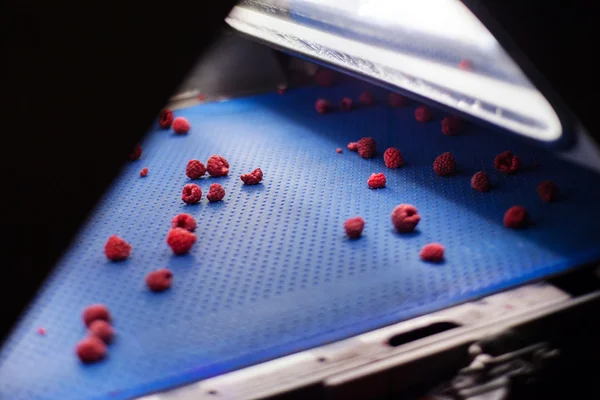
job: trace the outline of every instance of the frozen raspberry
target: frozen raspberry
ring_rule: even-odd
[[[334,82],[334,72],[328,69],[319,69],[319,70],[315,75],[315,79],[317,84],[321,86],[332,86]]]
[[[471,179],[471,184],[472,188],[480,192],[488,192],[491,188],[491,183],[488,175],[484,172],[481,171],[474,174]]]
[[[97,337],[94,336],[90,336],[86,338],[81,340],[76,346],[75,351],[80,360],[84,363],[93,363],[101,360],[106,357],[107,349],[105,343]]]
[[[37,329],[37,333],[42,336],[45,336],[46,334],[47,333],[45,328],[41,327]]]
[[[396,93],[390,93],[388,96],[388,104],[393,107],[402,107],[407,105],[408,104],[408,100],[407,98]]]
[[[359,97],[359,103],[363,105],[374,105],[375,103],[375,99],[373,95],[370,92],[366,91],[362,93],[361,93]]]
[[[82,319],[86,326],[90,326],[91,323],[97,320],[101,320],[103,321],[110,322],[111,321],[111,317],[110,313],[108,309],[105,305],[101,304],[92,304],[85,308],[82,314]]]
[[[174,118],[173,113],[171,110],[165,109],[160,112],[159,117],[159,127],[163,129],[167,129],[171,127]]]
[[[96,320],[91,323],[88,328],[88,332],[90,336],[94,336],[100,339],[107,344],[111,343],[114,336],[114,330],[111,325],[107,322],[103,320]]]
[[[172,220],[172,228],[182,228],[186,230],[192,232],[196,230],[197,224],[196,220],[190,215],[185,213],[182,213],[175,216]]]
[[[183,187],[181,199],[187,204],[194,204],[198,203],[201,199],[202,195],[202,190],[198,185],[194,184],[187,184]]]
[[[386,176],[382,173],[372,173],[367,181],[369,188],[373,189],[377,189],[384,188],[386,185]]]
[[[349,111],[351,110],[353,106],[353,102],[351,98],[347,97],[343,97],[345,98],[342,98],[339,104],[342,111]]]
[[[192,233],[182,228],[174,228],[169,231],[166,241],[171,248],[174,254],[179,255],[184,254],[189,252],[192,246],[196,240],[196,236]]]
[[[249,173],[241,175],[241,180],[247,185],[255,185],[261,182],[263,177],[262,169],[258,168],[253,171]]]
[[[464,59],[459,62],[458,66],[460,69],[469,71],[472,70],[472,66],[473,68],[471,61],[467,60],[468,59]]]
[[[548,203],[557,200],[559,196],[559,189],[557,185],[551,181],[547,180],[539,183],[537,187],[537,192],[539,196],[543,201]]]
[[[175,118],[172,124],[173,131],[177,134],[186,134],[190,129],[191,128],[189,123],[186,118],[182,117],[178,117],[176,118]]]
[[[515,155],[510,151],[504,151],[495,157],[494,162],[494,166],[496,170],[502,173],[509,174],[516,172],[520,169],[521,163],[519,157]]]
[[[116,235],[112,235],[114,236],[110,236],[105,245],[104,250],[105,254],[107,258],[113,261],[120,261],[124,260],[129,257],[132,248],[130,244]]]
[[[390,147],[385,151],[383,156],[386,167],[391,168],[398,168],[404,164],[403,158],[401,152],[396,148]]]
[[[229,165],[227,161],[224,157],[217,155],[212,155],[208,160],[206,167],[209,174],[214,177],[219,177],[227,175],[229,172]]]
[[[215,183],[216,184],[211,184],[209,188],[209,192],[207,194],[207,199],[211,202],[216,202],[220,201],[224,198],[225,194],[225,191],[223,187],[219,184]]]
[[[147,176],[149,171],[148,168],[143,168],[140,172],[140,177],[145,177]]]
[[[448,116],[443,119],[441,125],[443,134],[449,136],[453,136],[459,134],[462,129],[463,125],[463,121],[459,118],[455,116]]]
[[[344,228],[348,237],[352,239],[355,239],[360,237],[364,228],[365,223],[363,219],[359,216],[352,218],[345,221]]]
[[[348,142],[347,148],[351,151],[356,151],[358,150],[358,146],[357,142],[350,142],[349,144]]]
[[[525,227],[528,219],[528,215],[527,211],[524,207],[520,206],[513,206],[507,210],[504,216],[503,221],[504,225],[508,228],[517,229]]]
[[[358,152],[361,157],[366,159],[373,158],[376,154],[377,150],[377,146],[375,140],[370,137],[360,139],[357,143]]]
[[[136,145],[128,157],[130,161],[135,161],[139,159],[141,157],[142,153],[142,149],[140,145]]]
[[[427,107],[425,106],[421,106],[415,109],[415,117],[418,122],[425,122],[429,121],[433,119],[433,114],[431,110]]]
[[[323,99],[318,99],[315,104],[315,108],[318,113],[323,114],[327,113],[332,110],[332,105],[330,101]]]
[[[173,274],[169,269],[163,268],[150,272],[146,277],[146,283],[149,289],[154,292],[161,292],[166,290],[170,288],[172,283],[173,278]]]
[[[456,164],[455,160],[453,156],[450,152],[446,152],[437,157],[433,164],[433,168],[437,175],[442,176],[448,176],[456,174]]]
[[[429,243],[423,247],[420,253],[420,258],[425,261],[432,262],[439,262],[443,261],[444,255],[444,246],[438,243]]]
[[[188,161],[186,168],[186,175],[191,179],[198,179],[203,176],[204,176],[206,172],[206,168],[203,163],[198,160],[193,159],[195,160],[192,160]]]
[[[404,233],[408,232],[412,232],[420,221],[420,217],[415,206],[408,204],[400,204],[393,209],[391,216],[392,223],[398,232]]]
[[[342,149],[340,148],[336,148],[336,153],[342,153]]]

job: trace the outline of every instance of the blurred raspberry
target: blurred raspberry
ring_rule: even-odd
[[[143,168],[140,172],[140,177],[145,177],[147,176],[149,171],[148,168]]]
[[[179,255],[183,254],[188,253],[193,245],[196,241],[196,236],[192,233],[182,228],[174,228],[169,231],[166,241],[171,248],[174,254]]]
[[[137,144],[129,155],[128,157],[130,161],[135,161],[139,159],[141,157],[142,153],[142,149],[140,145],[138,144]]]
[[[85,325],[88,326],[93,322],[97,320],[102,320],[107,322],[111,322],[111,316],[109,311],[107,307],[103,304],[92,304],[85,308],[82,314],[82,318]]]
[[[374,173],[370,175],[370,176],[367,183],[368,183],[369,188],[374,189],[384,188],[386,185],[386,176],[382,173]]]
[[[494,162],[494,166],[496,170],[502,173],[509,174],[516,172],[520,169],[521,163],[519,157],[515,155],[510,151],[504,151],[495,157]]]
[[[357,147],[359,155],[363,158],[367,159],[372,158],[376,155],[377,149],[376,141],[370,137],[360,139],[357,143]]]
[[[358,150],[358,146],[357,142],[350,142],[349,144],[348,142],[347,148],[351,151],[356,151]]]
[[[345,98],[342,98],[339,105],[340,105],[340,109],[343,111],[349,111],[351,110],[353,106],[353,102],[351,98],[347,97],[343,97]]]
[[[519,229],[525,227],[528,219],[528,215],[527,211],[524,207],[520,206],[513,206],[507,210],[504,216],[503,221],[505,227],[515,229]]]
[[[446,152],[437,157],[433,164],[433,168],[436,173],[440,176],[448,176],[456,174],[456,164],[455,160],[453,156],[450,152]]]
[[[408,100],[407,98],[396,93],[390,93],[388,96],[388,104],[393,107],[402,107],[407,105],[408,104]]]
[[[375,99],[373,95],[369,92],[368,91],[364,91],[364,92],[360,94],[359,99],[359,103],[363,105],[374,105],[375,103]]]
[[[224,198],[225,194],[225,191],[223,187],[219,184],[215,183],[216,184],[211,184],[209,188],[209,192],[207,194],[207,199],[211,202],[216,202],[220,201]]]
[[[559,196],[560,192],[558,187],[553,181],[547,180],[539,183],[537,187],[537,192],[539,196],[543,201],[548,203],[557,200]]]
[[[464,59],[459,62],[458,66],[460,69],[469,71],[472,70],[473,66],[471,62],[472,61],[466,60],[468,59]]]
[[[165,109],[160,112],[159,117],[158,124],[159,122],[159,127],[163,129],[167,129],[171,127],[174,118],[173,113],[170,109]]]
[[[352,239],[355,239],[360,237],[364,228],[365,223],[363,219],[359,216],[352,218],[345,221],[344,228],[348,237]]]
[[[175,216],[172,220],[171,224],[173,228],[182,228],[186,230],[192,232],[196,230],[197,224],[196,220],[190,215],[185,213],[182,213]]]
[[[162,268],[151,272],[147,275],[145,280],[148,287],[151,291],[156,292],[161,292],[166,290],[172,286],[173,273],[166,268]]]
[[[186,184],[183,188],[181,197],[184,202],[188,204],[196,204],[201,200],[202,194],[201,188],[195,184]]]
[[[104,250],[105,254],[107,258],[113,261],[120,261],[124,260],[129,257],[132,248],[130,244],[116,235],[114,235],[109,237],[105,245]]]
[[[425,106],[421,106],[415,109],[415,117],[418,122],[425,122],[429,121],[433,119],[433,114],[431,110],[427,107]]]
[[[404,164],[403,158],[401,152],[397,148],[391,147],[385,151],[383,156],[386,167],[391,168],[398,168]]]
[[[287,90],[287,84],[283,83],[278,85],[277,92],[278,94],[283,95]]]
[[[403,233],[412,232],[420,221],[420,217],[415,206],[408,204],[400,204],[394,208],[391,214],[391,219],[393,224],[397,231]]]
[[[262,169],[258,168],[253,171],[249,173],[241,175],[241,180],[247,185],[255,185],[261,182],[263,177]]]
[[[194,160],[189,160],[186,167],[186,175],[191,179],[198,179],[203,176],[204,176],[206,172],[206,168],[203,163],[198,160],[192,159]]]
[[[332,105],[330,101],[323,99],[318,99],[315,104],[315,108],[317,112],[321,114],[327,113],[332,110]]]
[[[463,125],[463,121],[459,118],[455,116],[448,116],[443,119],[441,124],[442,126],[442,131],[444,135],[451,136],[457,135],[462,129]]]
[[[88,328],[88,332],[90,336],[94,336],[100,339],[107,344],[111,343],[114,336],[114,330],[111,325],[107,322],[103,320],[96,320],[91,323]]]
[[[444,255],[444,246],[438,243],[429,243],[423,247],[420,253],[420,258],[425,261],[432,262],[439,262],[443,261]]]
[[[45,328],[41,327],[37,329],[37,333],[42,336],[45,336],[46,334],[47,333]]]
[[[340,148],[336,148],[336,153],[342,153],[342,149]]]
[[[326,86],[328,87],[333,85],[334,81],[334,72],[328,69],[322,68],[323,69],[319,69],[315,75],[315,80],[318,85],[322,86]]]
[[[472,188],[480,192],[488,192],[491,188],[491,183],[488,175],[484,172],[481,171],[474,174],[471,179],[471,184]]]
[[[76,346],[75,351],[80,360],[84,363],[93,363],[102,360],[106,355],[107,350],[106,346],[103,341],[98,338],[99,337],[91,336],[81,340]]]
[[[206,167],[209,174],[214,177],[226,176],[229,172],[229,166],[228,162],[224,157],[217,155],[212,155],[208,160]]]

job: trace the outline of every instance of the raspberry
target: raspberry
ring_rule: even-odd
[[[149,289],[154,292],[161,292],[166,290],[171,287],[173,277],[173,273],[169,270],[164,268],[150,272],[146,277],[146,283]]]
[[[317,84],[321,86],[332,86],[334,82],[334,75],[333,71],[326,69],[319,69],[315,75],[315,79]]]
[[[427,107],[425,106],[421,106],[415,109],[415,117],[418,122],[425,122],[429,121],[433,118],[433,114],[431,110]]]
[[[84,363],[93,363],[102,360],[106,355],[107,349],[105,343],[97,337],[91,336],[81,340],[76,346],[75,351],[80,360]]]
[[[349,144],[348,142],[347,148],[351,151],[356,151],[358,150],[358,146],[357,142],[350,142]]]
[[[147,176],[149,171],[148,168],[143,168],[140,172],[140,177],[145,177]]]
[[[384,188],[386,185],[386,178],[384,174],[382,173],[372,173],[367,181],[369,188],[374,189]]]
[[[459,118],[455,116],[448,116],[443,119],[441,124],[442,126],[442,131],[444,135],[451,136],[457,135],[462,129],[463,125],[463,121]]]
[[[402,107],[407,105],[408,104],[408,100],[407,98],[396,93],[390,93],[388,96],[388,104],[393,107]]]
[[[433,164],[433,168],[437,175],[442,176],[448,176],[456,174],[456,164],[455,160],[453,156],[450,152],[446,152],[437,157]]]
[[[138,144],[137,144],[132,151],[128,156],[129,160],[131,161],[135,161],[139,159],[141,157],[142,153],[142,149],[140,145]]]
[[[400,204],[393,209],[391,216],[392,223],[398,232],[405,233],[412,232],[420,221],[420,217],[415,206],[408,204]]]
[[[105,245],[104,251],[107,258],[113,261],[120,261],[124,260],[129,257],[132,248],[130,244],[116,235],[110,236]]]
[[[349,111],[351,110],[353,106],[353,102],[351,98],[347,97],[343,97],[345,98],[342,98],[339,105],[340,105],[340,109],[343,111]]]
[[[97,320],[102,320],[107,322],[111,322],[111,317],[110,313],[108,309],[105,305],[101,304],[92,304],[84,309],[82,316],[85,325],[88,326],[93,322]]]
[[[45,328],[41,327],[37,329],[37,333],[42,336],[45,336],[46,334],[47,333]]]
[[[196,220],[190,215],[185,213],[182,213],[175,216],[172,220],[172,228],[182,228],[190,232],[196,231],[197,224]]]
[[[459,62],[458,66],[460,69],[469,71],[472,70],[472,65],[471,61],[467,60],[468,59],[464,59]]]
[[[323,114],[327,113],[328,112],[332,109],[332,105],[330,101],[323,99],[318,99],[315,104],[315,108],[318,113]]]
[[[253,171],[249,173],[241,175],[241,180],[247,185],[255,185],[261,182],[263,177],[262,169],[258,168]]]
[[[226,159],[221,156],[217,155],[212,155],[208,160],[206,167],[209,174],[214,177],[219,177],[227,175],[229,172],[229,165]]]
[[[537,187],[537,192],[539,196],[543,201],[548,203],[556,200],[559,196],[559,189],[557,185],[551,181],[547,180],[539,183]]]
[[[188,204],[196,204],[201,200],[202,194],[201,188],[195,184],[186,184],[183,188],[181,197],[184,202]]]
[[[174,116],[172,111],[167,109],[165,109],[160,112],[159,117],[159,127],[163,129],[167,129],[171,127],[173,120]]]
[[[420,253],[420,258],[425,261],[432,262],[439,262],[443,261],[444,255],[444,246],[438,243],[429,243],[423,247]]]
[[[376,143],[374,139],[370,137],[360,139],[357,143],[357,147],[359,155],[363,158],[367,159],[372,158],[375,156],[377,149]]]
[[[510,151],[504,151],[495,157],[494,162],[494,166],[496,170],[502,173],[509,174],[516,172],[519,170],[521,166],[520,159]]]
[[[336,153],[342,153],[342,149],[340,148],[336,148]]]
[[[355,239],[360,237],[364,228],[365,223],[363,219],[359,216],[352,218],[345,221],[344,228],[348,237],[352,239]]]
[[[390,147],[385,151],[383,156],[386,167],[391,168],[398,168],[404,164],[403,158],[401,152],[396,148]]]
[[[223,188],[220,184],[214,183],[216,184],[211,184],[209,188],[209,192],[207,194],[207,199],[211,202],[216,202],[220,201],[224,198],[225,194],[225,190]]]
[[[287,85],[283,83],[278,85],[277,92],[279,95],[283,95],[286,91],[287,89]]]
[[[190,125],[188,121],[183,117],[179,117],[175,118],[172,124],[173,131],[177,134],[186,134],[190,129]]]
[[[488,192],[491,188],[491,183],[488,175],[484,172],[481,171],[474,174],[471,179],[471,184],[472,188],[480,192]]]
[[[188,161],[186,168],[186,175],[191,179],[198,179],[203,176],[204,176],[206,172],[206,168],[203,163],[198,160],[193,159],[195,160],[192,160]]]
[[[107,322],[102,320],[96,320],[91,323],[88,328],[88,332],[90,336],[94,336],[100,339],[107,344],[111,343],[114,336],[114,330],[111,325]]]
[[[184,254],[189,252],[192,246],[196,240],[196,236],[192,233],[182,228],[174,228],[169,231],[166,241],[171,248],[174,254],[179,255]]]
[[[359,103],[363,105],[371,105],[375,104],[375,99],[373,95],[370,92],[366,91],[362,93],[361,93],[359,97]]]
[[[527,211],[524,207],[520,206],[513,206],[507,210],[504,216],[503,221],[504,225],[508,228],[517,229],[525,227],[528,219],[528,215]]]

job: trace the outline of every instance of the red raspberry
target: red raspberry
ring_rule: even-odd
[[[247,174],[244,174],[240,177],[244,184],[249,185],[255,185],[261,182],[263,177],[262,169],[258,168],[253,171]]]
[[[321,86],[332,86],[334,82],[334,72],[328,69],[319,69],[315,75],[315,79],[317,84]]]
[[[347,97],[345,97],[341,99],[340,104],[340,109],[343,111],[349,111],[351,110],[353,106],[353,102],[351,98]]]
[[[360,139],[357,143],[358,152],[361,157],[366,159],[373,158],[376,154],[377,150],[377,146],[375,140],[370,137]]]
[[[174,254],[179,255],[184,254],[189,252],[192,246],[196,241],[196,236],[192,233],[182,228],[174,228],[169,231],[166,241],[171,248]]]
[[[446,152],[437,157],[433,164],[433,168],[436,173],[440,176],[448,176],[456,174],[456,164],[455,160],[453,156],[450,152]]]
[[[504,225],[508,228],[517,229],[525,227],[528,219],[528,215],[527,211],[524,207],[520,206],[513,206],[507,210],[504,216],[503,221]]]
[[[110,313],[108,309],[105,305],[101,304],[92,304],[85,308],[82,314],[83,321],[86,326],[90,326],[91,323],[97,320],[101,320],[103,321],[110,322],[111,321],[111,317]]]
[[[318,99],[315,104],[315,108],[318,113],[323,114],[327,113],[332,109],[332,105],[330,101],[323,99]]]
[[[551,181],[547,180],[539,183],[537,187],[537,192],[539,196],[543,201],[548,203],[557,200],[559,196],[559,189],[557,185]]]
[[[97,337],[91,336],[81,340],[76,346],[75,351],[80,360],[84,363],[93,363],[101,360],[106,357],[107,349],[105,343]]]
[[[162,268],[151,272],[146,276],[146,283],[149,289],[154,292],[161,292],[166,290],[170,288],[172,284],[173,276],[172,272],[166,268]]]
[[[397,231],[403,233],[412,232],[420,221],[420,217],[415,206],[408,204],[400,204],[394,208],[391,214],[391,219],[393,224]]]
[[[360,237],[364,228],[365,223],[363,219],[359,216],[352,218],[345,221],[344,228],[348,237],[352,239],[355,239]]]
[[[423,247],[420,253],[420,258],[425,261],[432,262],[439,262],[443,261],[444,255],[444,246],[438,243],[429,243]]]
[[[185,213],[182,213],[175,216],[172,220],[172,228],[182,228],[186,230],[192,232],[196,230],[197,224],[196,220],[190,215]]]
[[[358,146],[357,142],[350,142],[349,144],[348,142],[347,148],[351,151],[356,151],[358,150]]]
[[[140,177],[145,177],[147,176],[149,171],[148,168],[143,168],[140,172]]]
[[[433,119],[433,114],[431,110],[427,107],[425,106],[421,106],[415,109],[415,117],[418,122],[425,122],[429,121]]]
[[[469,71],[472,70],[472,65],[471,61],[467,60],[468,59],[464,59],[459,62],[458,66],[460,69]]]
[[[340,148],[336,148],[336,153],[342,153],[342,149]]]
[[[37,333],[42,336],[45,336],[46,334],[47,333],[45,328],[41,327],[37,329]]]
[[[366,91],[362,93],[361,93],[359,97],[359,103],[363,105],[374,105],[375,103],[375,99],[373,95],[370,92]]]
[[[504,151],[495,157],[494,162],[494,166],[496,170],[502,173],[509,174],[516,172],[520,169],[521,163],[519,157],[515,155],[510,151]]]
[[[202,195],[202,190],[198,185],[194,184],[187,184],[183,187],[181,199],[187,204],[194,204],[198,203],[201,199]]]
[[[140,145],[138,144],[137,144],[129,155],[128,157],[130,161],[135,161],[139,159],[141,157],[142,153],[142,149]]]
[[[173,113],[170,109],[165,109],[160,112],[159,117],[159,127],[163,129],[167,129],[171,127],[174,118]]]
[[[91,323],[88,328],[88,332],[90,336],[94,336],[100,339],[107,344],[111,343],[114,336],[114,330],[111,325],[107,322],[103,320],[96,320]]]
[[[189,131],[191,127],[189,123],[186,118],[182,117],[178,117],[176,118],[175,118],[172,125],[173,131],[177,134],[185,134]]]
[[[491,183],[488,175],[484,172],[481,171],[474,174],[471,179],[471,184],[472,188],[480,192],[488,192],[491,188]]]
[[[390,93],[388,96],[388,104],[393,107],[402,107],[407,105],[408,104],[408,100],[407,98],[396,93]]]
[[[229,165],[227,161],[224,157],[217,155],[213,155],[208,159],[207,166],[207,170],[210,175],[214,177],[219,177],[227,175],[229,172]]]
[[[383,156],[386,167],[391,168],[398,168],[404,164],[403,158],[401,152],[396,148],[390,147],[385,151]]]
[[[215,183],[216,184],[211,184],[209,188],[209,192],[207,194],[207,199],[211,202],[216,202],[220,201],[224,198],[225,194],[225,191],[223,187],[219,184]]]
[[[203,176],[204,176],[206,172],[206,168],[203,163],[198,160],[193,159],[195,160],[192,160],[188,161],[186,168],[186,175],[191,179],[198,179]]]
[[[113,261],[120,261],[124,260],[129,257],[132,248],[130,244],[116,235],[114,235],[109,237],[105,245],[104,251],[107,258]]]
[[[448,116],[443,119],[441,124],[442,126],[442,131],[444,135],[451,136],[457,135],[462,129],[463,125],[463,121],[459,118],[455,116]]]
[[[386,185],[386,176],[382,173],[372,173],[367,181],[369,188],[374,189],[384,188]]]

